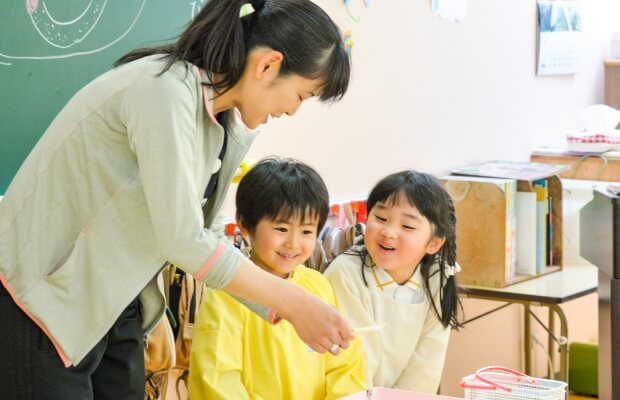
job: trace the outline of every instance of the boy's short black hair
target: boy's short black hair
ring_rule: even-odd
[[[317,234],[322,228],[327,218],[329,210],[329,196],[325,183],[316,170],[304,163],[294,159],[286,158],[269,157],[260,161],[243,177],[238,186],[236,197],[236,217],[249,232],[253,232],[260,221],[265,218],[270,220],[283,219],[287,220],[298,215],[302,218],[309,216],[318,216],[318,227]]]

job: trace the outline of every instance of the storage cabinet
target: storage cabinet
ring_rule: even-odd
[[[519,228],[518,219],[514,218],[516,225],[511,221],[510,211],[515,212],[514,199],[510,199],[510,191],[505,189],[500,179],[492,179],[469,176],[446,176],[441,178],[451,195],[455,205],[457,220],[457,262],[463,267],[458,277],[461,284],[489,287],[503,287],[560,270],[563,264],[562,253],[562,185],[558,175],[546,176],[548,196],[551,200],[550,210],[552,225],[552,237],[546,244],[550,244],[552,265],[547,265],[540,272],[533,274],[516,273],[516,264],[510,260],[516,260],[517,242],[511,235],[516,235]],[[522,192],[534,192],[532,181],[516,180],[516,190]],[[507,225],[514,224],[512,229]]]

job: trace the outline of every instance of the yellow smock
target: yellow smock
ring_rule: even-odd
[[[284,320],[273,326],[222,291],[208,290],[203,300],[194,332],[190,363],[189,381],[190,399],[314,399],[334,399],[365,390],[363,351],[359,339],[353,340],[350,347],[336,356],[314,352],[299,338],[293,326]],[[295,270],[289,281],[303,288],[332,305],[336,306],[335,295],[329,282],[318,272],[300,265]]]

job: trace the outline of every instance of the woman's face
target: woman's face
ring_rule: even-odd
[[[308,79],[294,74],[276,78],[270,82],[253,81],[244,86],[240,103],[237,106],[241,114],[243,121],[248,128],[254,129],[260,125],[268,122],[269,118],[278,118],[283,115],[294,115],[303,101],[320,94],[322,84],[322,80],[318,79]]]

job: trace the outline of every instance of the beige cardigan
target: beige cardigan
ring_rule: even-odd
[[[372,272],[371,268],[363,268],[368,286],[363,282],[360,256],[355,255],[342,254],[333,261],[324,273],[334,288],[339,307],[348,318],[353,327],[362,327],[378,324],[383,325],[383,330],[376,332],[367,332],[359,335],[363,344],[366,368],[366,376],[370,387],[388,387],[436,394],[440,382],[450,333],[449,327],[445,328],[431,309],[428,296],[422,292],[415,304],[405,304],[395,300],[376,283],[379,279],[381,283],[388,282]],[[430,288],[436,303],[439,307],[438,273],[430,279]],[[419,267],[410,280],[422,291],[422,278]],[[430,267],[436,269],[437,265]]]
[[[130,301],[140,294],[144,332],[149,331],[163,314],[164,300],[155,277],[166,261],[172,262],[214,288],[223,287],[232,279],[241,261],[241,254],[211,228],[234,173],[256,135],[248,131],[232,112],[229,121],[229,138],[216,193],[201,210],[202,197],[223,141],[223,130],[205,109],[201,74],[198,68],[177,63],[159,77],[164,63],[152,56],[113,69],[93,81],[77,93],[57,116],[20,168],[0,204],[0,281],[5,285],[15,301],[49,336],[66,366],[78,364],[103,336]]]

